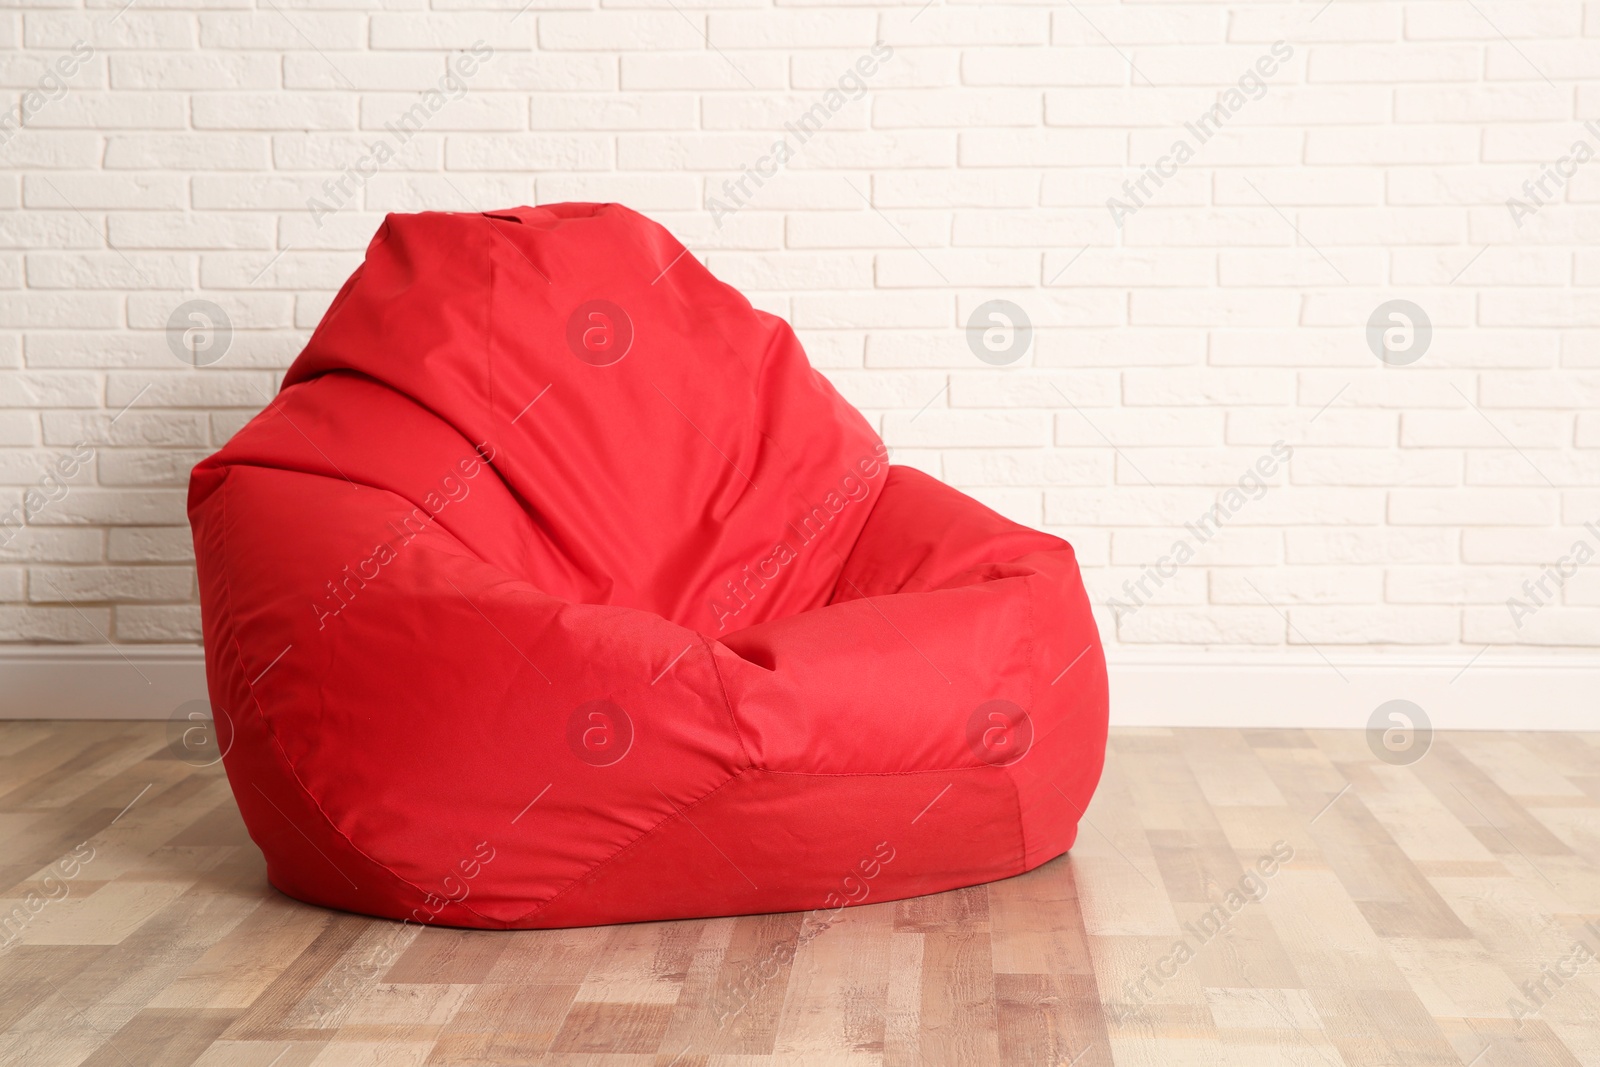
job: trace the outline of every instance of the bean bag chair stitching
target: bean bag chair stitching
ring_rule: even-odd
[[[706,650],[711,661],[712,670],[722,696],[723,704],[747,768],[756,766],[750,754],[739,726],[738,718],[733,709],[733,703],[728,694],[725,681],[714,650],[711,646],[710,639],[703,634],[697,634],[702,645]]]
[[[400,883],[416,891],[420,898],[425,899],[429,893],[359,847],[342,830],[303,781],[295,764],[289,757],[270,720],[263,710],[243,661],[242,647],[232,610],[232,586],[228,571],[223,568],[223,584],[226,600],[222,613],[222,620],[228,631],[230,644],[234,650],[236,666],[247,687],[252,705],[263,728],[291,779],[331,829],[359,856]],[[221,487],[223,517],[222,534],[224,542],[231,539],[231,518],[228,505],[233,478],[224,477]],[[495,921],[462,903],[455,902],[458,907],[488,924]],[[295,826],[285,813],[283,817]],[[271,803],[270,796],[263,793]]]
[[[746,767],[741,769],[692,803],[685,804],[668,798],[674,809],[673,813],[651,826],[613,853],[598,862],[557,891],[554,895],[530,910],[506,921],[507,926],[514,925],[530,918],[545,910],[569,892],[591,881],[605,868],[640,846],[664,828],[681,818],[688,822],[687,813],[714,797],[718,792],[742,778],[752,768]]]

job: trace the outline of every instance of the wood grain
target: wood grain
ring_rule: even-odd
[[[416,928],[304,906],[271,890],[219,767],[192,768],[167,753],[163,723],[0,722],[0,912],[16,915],[0,958],[0,1064],[33,1067],[321,1067],[355,1065],[649,1064],[658,1067],[777,1064],[1309,1065],[1600,1065],[1600,734],[1440,733],[1425,757],[1409,767],[1379,762],[1356,731],[1130,729],[1113,733],[1105,777],[1072,853],[1020,878],[914,900],[870,903],[832,918],[787,914],[557,931],[490,932]]]

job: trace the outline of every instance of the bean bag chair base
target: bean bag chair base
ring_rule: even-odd
[[[717,280],[661,227],[618,205],[564,204],[485,213],[390,215],[266,409],[192,472],[190,494],[211,697],[231,789],[275,887],[307,903],[420,923],[483,928],[539,928],[842,907],[937,892],[1019,874],[1066,852],[1101,773],[1108,713],[1103,655],[1070,545],[1016,524],[919,471],[893,464],[873,428],[812,369],[788,325]]]

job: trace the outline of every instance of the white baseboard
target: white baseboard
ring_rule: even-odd
[[[1111,722],[1124,726],[1183,726],[1365,728],[1376,707],[1395,698],[1410,701],[1424,710],[1434,729],[1600,731],[1600,653],[1537,655],[1485,652],[1474,660],[1471,653],[1433,656],[1327,652],[1331,663],[1312,653],[1110,654]]]
[[[1470,655],[1330,654],[1333,665],[1314,654],[1297,652],[1114,652],[1109,654],[1113,724],[1121,726],[1364,727],[1376,706],[1394,698],[1413,701],[1427,713],[1436,729],[1600,730],[1600,652],[1547,656],[1484,653],[1468,665]],[[206,696],[202,650],[193,646],[99,646],[0,646],[0,719],[166,719],[184,702]]]
[[[0,719],[104,719],[123,720],[166,719],[185,701],[207,697],[202,649],[193,645],[152,646],[148,645],[0,645]]]

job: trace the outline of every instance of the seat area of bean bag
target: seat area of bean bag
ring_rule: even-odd
[[[274,886],[303,901],[366,914],[465,927],[549,927],[825,908],[903,898],[1017,875],[1067,851],[1102,770],[1108,715],[1104,658],[1071,546],[1016,524],[918,470],[893,464],[875,431],[809,364],[791,328],[717,279],[661,226],[617,204],[559,204],[495,212],[389,215],[268,406],[191,474],[189,505],[198,565],[209,689],[233,794]]]

